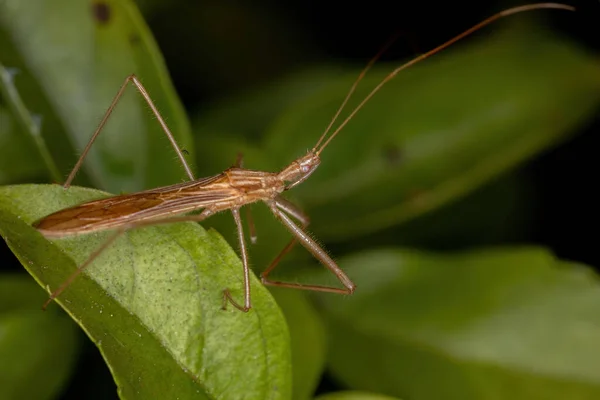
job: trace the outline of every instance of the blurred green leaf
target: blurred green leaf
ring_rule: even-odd
[[[33,145],[20,132],[16,126],[16,122],[6,108],[0,103],[0,149],[10,149],[10,151],[1,151],[0,162],[0,184],[13,183],[32,179],[36,176],[45,175],[43,161],[38,157],[31,157],[36,151]]]
[[[0,278],[0,361],[0,398],[5,400],[18,399],[55,399],[71,374],[78,354],[79,340],[76,325],[63,316],[52,312],[42,313],[40,306],[46,297],[43,291],[33,282],[25,276],[2,274]]]
[[[329,241],[346,239],[402,223],[435,209],[475,189],[489,180],[565,139],[579,126],[595,114],[600,98],[600,67],[597,60],[572,43],[531,28],[499,33],[487,39],[447,51],[402,72],[370,101],[323,153],[321,168],[304,184],[294,189],[294,193],[312,217],[312,229],[320,239]],[[356,73],[352,73],[299,104],[295,104],[273,124],[266,139],[265,148],[271,164],[281,168],[313,146],[345,94]],[[379,66],[361,85],[355,96],[356,103],[395,66]]]
[[[0,2],[0,65],[18,72],[13,81],[27,109],[41,118],[41,134],[53,158],[64,176],[73,168],[77,155],[86,144],[126,76],[135,72],[140,78],[173,132],[180,146],[189,152],[193,152],[189,124],[167,74],[166,67],[150,33],[134,5],[128,0],[100,0],[92,2],[69,0],[57,0],[50,4],[40,0],[25,2]],[[135,89],[129,88],[93,147],[83,167],[90,180],[82,180],[112,191],[133,191],[175,182],[185,176],[182,167],[173,160],[173,150],[168,150],[168,143],[156,119]],[[2,148],[2,153],[10,152],[12,146]],[[30,159],[40,156],[35,154],[23,154]]]
[[[291,376],[288,332],[283,315],[266,289],[252,276],[253,309],[246,314],[234,309],[222,310],[222,291],[229,286],[235,297],[240,298],[243,293],[241,264],[237,256],[222,238],[214,231],[206,232],[196,223],[181,223],[134,230],[121,237],[95,260],[93,264],[57,300],[84,329],[100,349],[110,367],[123,399],[166,398],[210,398],[227,399],[244,397],[255,398],[288,399],[291,395]],[[20,185],[0,188],[0,232],[25,267],[43,287],[55,289],[107,238],[107,232],[47,241],[29,224],[51,212],[89,200],[106,196],[105,192],[74,187],[66,191],[58,185]]]
[[[321,378],[325,363],[326,344],[324,327],[319,315],[308,300],[305,292],[273,287],[270,287],[271,292],[284,313],[290,331],[292,358],[293,388],[293,400],[303,400],[312,398],[315,390]]]
[[[272,122],[283,112],[328,87],[331,80],[339,77],[340,67],[330,67],[320,66],[296,71],[280,78],[216,103],[204,106],[196,112],[192,122],[196,143],[197,158],[200,171],[209,174],[220,166],[206,161],[206,157],[214,157],[213,141],[230,145],[221,149],[219,160],[232,159],[237,152],[243,150],[236,141],[241,137],[255,141],[263,138]],[[248,160],[248,167],[256,168],[264,162],[268,157],[249,155]],[[227,133],[230,137],[224,137],[217,133]]]
[[[522,170],[503,175],[486,183],[467,195],[429,213],[400,225],[376,233],[339,247],[350,252],[356,252],[355,243],[359,241],[363,248],[374,246],[382,247],[386,245],[410,247],[421,247],[429,249],[451,249],[470,248],[508,242],[512,243],[527,240],[535,214],[531,208],[536,206],[531,194],[534,183]]]
[[[27,163],[29,159],[32,159],[32,155],[37,153],[41,162],[47,170],[51,178],[57,181],[62,180],[59,169],[49,152],[46,143],[41,135],[40,120],[33,115],[27,108],[14,83],[14,75],[17,73],[15,69],[8,69],[0,63],[0,93],[5,99],[9,110],[12,114],[21,134],[19,140],[12,140],[16,143],[7,143],[7,150],[14,151],[13,158],[15,155],[21,160],[18,164]],[[19,146],[27,138],[34,147],[35,151],[29,154],[25,153]],[[12,166],[8,171],[13,170]]]
[[[397,400],[399,399],[379,394],[356,391],[342,391],[329,393],[319,396],[314,400]]]
[[[596,276],[586,267],[560,261],[544,249],[523,247],[490,249],[451,254],[434,254],[410,250],[384,249],[357,254],[340,260],[340,265],[358,285],[353,297],[319,296],[329,335],[329,366],[332,373],[349,387],[417,399],[476,399],[497,398],[524,399],[594,399],[600,397],[600,343],[597,339],[600,331],[600,287]]]

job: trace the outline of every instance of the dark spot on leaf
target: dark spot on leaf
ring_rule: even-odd
[[[101,1],[97,1],[92,4],[92,12],[95,19],[97,21],[101,24],[106,24],[110,20],[111,14],[111,9],[107,3]]]
[[[383,157],[388,165],[392,167],[398,166],[402,160],[402,152],[399,146],[393,143],[389,143],[383,147],[382,152]]]
[[[405,201],[409,206],[413,208],[413,210],[418,210],[423,208],[427,203],[427,191],[421,189],[413,188],[409,189],[405,196]]]
[[[140,36],[136,34],[132,34],[129,36],[129,40],[130,44],[134,46],[140,44],[141,40]]]

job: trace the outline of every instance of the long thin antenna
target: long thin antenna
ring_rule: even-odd
[[[437,47],[417,57],[395,69],[382,80],[358,105],[342,123],[338,127],[325,142],[316,152],[318,156],[322,151],[330,142],[354,116],[381,88],[384,85],[393,78],[401,71],[435,54],[467,36],[489,24],[501,18],[522,12],[538,9],[561,9],[571,11],[575,11],[575,7],[558,3],[538,3],[527,5],[514,7],[497,13],[474,26]],[[358,82],[355,82],[352,88],[342,106],[343,106],[352,92],[355,88]],[[372,65],[371,61],[361,75],[361,80],[366,69]],[[324,134],[315,147],[315,150],[322,141]],[[341,110],[335,115],[338,115]]]
[[[340,106],[334,116],[325,130],[312,150],[315,151],[326,136],[344,108],[351,96],[353,94],[359,83],[364,77],[368,71],[388,48],[396,41],[400,33],[397,33],[391,37],[388,41],[380,50],[369,62],[364,68],[354,82]]]

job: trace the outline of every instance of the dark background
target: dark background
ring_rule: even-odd
[[[336,1],[289,1],[195,0],[137,0],[161,49],[178,92],[188,111],[193,112],[240,91],[259,86],[288,72],[321,62],[365,65],[393,33],[400,32],[402,36],[383,58],[387,60],[401,60],[432,48],[498,11],[522,3],[512,2],[395,2],[376,0],[355,3]],[[576,136],[559,147],[546,152],[523,167],[520,173],[529,175],[533,197],[540,200],[532,210],[533,228],[525,241],[549,247],[561,258],[581,262],[599,269],[600,257],[596,249],[597,206],[599,197],[595,191],[597,171],[594,167],[600,150],[594,139],[600,126],[600,119],[596,119]],[[542,19],[554,29],[568,35],[593,51],[600,49],[599,38],[600,1],[569,2],[578,8],[577,14],[552,10],[541,10],[528,13]],[[65,398],[89,398],[92,391],[99,400],[116,397],[112,379],[95,347],[88,343],[84,348],[79,367]],[[1,270],[23,271],[2,242],[3,264]],[[325,377],[320,387],[321,392],[335,388],[335,383]],[[483,35],[496,28],[492,25],[478,35]]]

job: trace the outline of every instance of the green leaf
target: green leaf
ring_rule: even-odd
[[[324,327],[319,315],[308,300],[304,292],[280,288],[271,287],[270,290],[284,313],[290,331],[292,356],[293,388],[293,399],[302,400],[311,398],[321,378],[325,364],[325,358],[326,348]]]
[[[221,310],[223,290],[229,287],[238,300],[243,294],[241,262],[235,253],[215,231],[206,231],[194,222],[151,227],[129,231],[105,250],[57,300],[99,347],[113,374],[122,398],[129,399],[168,398],[212,398],[225,399],[245,397],[255,398],[286,399],[291,397],[291,376],[288,332],[283,315],[266,289],[252,276],[252,311],[244,313],[230,307],[225,311]],[[89,200],[107,196],[104,192],[76,187],[66,190],[56,185],[20,185],[0,188],[0,232],[21,262],[42,286],[55,289],[108,237],[106,232],[59,239],[51,242],[43,238],[30,224],[51,212]]]
[[[17,72],[13,80],[25,108],[32,115],[40,115],[40,137],[26,129],[21,129],[20,135],[29,135],[31,143],[41,140],[63,176],[67,175],[126,77],[133,72],[138,75],[169,125],[179,144],[189,152],[193,152],[189,124],[168,77],[165,65],[150,33],[134,5],[128,0],[107,0],[88,2],[61,0],[48,4],[42,0],[34,0],[26,2],[0,2],[0,65]],[[84,169],[90,179],[85,181],[112,191],[133,191],[179,181],[185,175],[181,166],[173,160],[173,150],[168,150],[168,143],[161,128],[141,97],[133,88],[129,88],[117,107],[86,160]],[[38,151],[22,155],[33,163],[42,155]],[[0,93],[9,92],[10,81],[0,80]],[[16,102],[16,96],[4,97],[5,102]],[[26,118],[24,112],[19,112],[13,118]],[[2,152],[10,152],[12,148],[2,148]],[[20,125],[26,126],[29,121],[21,121]]]
[[[468,248],[527,240],[535,217],[532,208],[535,204],[532,194],[534,183],[527,174],[512,172],[486,183],[464,197],[420,217],[406,222],[391,229],[387,229],[362,239],[361,243],[366,246],[377,246],[388,245],[408,247],[421,247],[429,249],[451,249]],[[354,250],[350,246],[349,253]]]
[[[369,102],[322,154],[322,166],[308,181],[293,190],[312,218],[311,228],[320,239],[330,241],[347,239],[399,224],[431,211],[473,190],[493,178],[565,139],[579,126],[595,114],[600,100],[600,66],[596,59],[572,43],[531,28],[499,33],[485,40],[451,49],[402,72]],[[265,143],[266,152],[277,167],[281,168],[313,146],[347,91],[357,72],[331,82],[331,86],[295,105],[272,125]],[[354,98],[354,104],[365,97],[367,92],[397,65],[379,66],[362,83]]]
[[[213,141],[231,143],[227,149],[228,153],[224,154],[221,159],[232,158],[240,149],[235,142],[236,138],[243,137],[247,139],[257,140],[262,139],[271,123],[285,110],[323,90],[331,80],[338,76],[341,68],[328,67],[320,66],[294,72],[289,74],[283,79],[264,84],[258,88],[246,91],[236,96],[217,103],[205,106],[196,113],[192,121],[197,147],[197,158],[199,167],[207,172],[216,166],[206,161],[205,156],[211,157],[214,152],[211,145]],[[250,156],[249,161],[255,169],[254,163],[260,163],[264,157],[254,157]],[[224,132],[230,135],[227,141],[220,140],[221,136],[213,133]]]
[[[529,399],[594,399],[600,396],[600,343],[597,339],[600,331],[600,288],[596,277],[584,266],[559,261],[545,249],[523,247],[489,249],[462,253],[438,254],[396,249],[383,249],[350,256],[339,263],[358,285],[353,297],[320,296],[322,310],[326,317],[330,350],[329,366],[333,374],[349,387],[417,399],[483,399],[492,398]]]
[[[35,152],[36,150],[23,134],[22,136],[16,126],[16,122],[6,108],[0,103],[0,149],[10,149],[10,151],[1,151],[0,162],[0,184],[13,183],[33,179],[34,176],[45,175],[43,161],[39,158],[31,158],[29,155]]]
[[[0,361],[0,398],[7,400],[14,399],[55,399],[72,372],[78,354],[79,340],[76,326],[64,316],[52,312],[42,313],[39,308],[45,298],[44,292],[32,281],[24,276],[8,275],[0,275]]]
[[[314,400],[397,400],[399,399],[379,394],[366,392],[354,391],[342,391],[329,393],[319,396]]]

